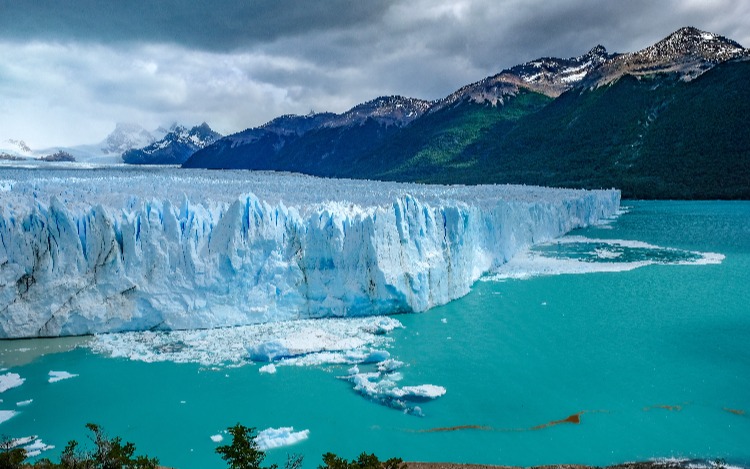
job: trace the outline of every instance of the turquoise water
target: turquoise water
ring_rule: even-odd
[[[600,241],[572,248],[552,245],[537,251],[566,258],[578,255],[589,261],[654,259],[670,263],[621,272],[537,276],[525,280],[479,281],[468,296],[423,314],[398,316],[405,328],[392,332],[391,355],[406,363],[402,385],[431,383],[447,388],[445,396],[420,405],[425,417],[409,415],[364,399],[343,379],[348,366],[280,367],[275,375],[260,374],[257,365],[214,369],[196,364],[148,363],[108,358],[83,348],[57,353],[47,349],[60,341],[17,341],[0,343],[0,363],[27,380],[22,385],[0,394],[0,409],[19,413],[0,425],[0,434],[15,437],[36,435],[57,448],[43,454],[54,458],[70,438],[86,441],[85,422],[98,422],[109,433],[134,442],[140,451],[160,457],[162,464],[183,469],[225,467],[209,437],[237,422],[260,428],[289,426],[310,431],[308,439],[293,446],[269,450],[269,462],[283,462],[288,452],[305,454],[305,467],[316,467],[327,450],[351,458],[363,451],[410,460],[529,465],[560,463],[606,464],[657,457],[724,458],[731,463],[750,466],[750,202],[625,202],[631,209],[610,226],[577,231],[575,235],[598,240],[638,240],[663,249],[627,250]],[[671,265],[701,257],[690,251],[724,254],[721,264]],[[47,383],[49,370],[64,370],[80,376],[55,383]],[[585,253],[609,245],[611,255],[598,260]],[[14,403],[30,399],[34,401],[20,408]],[[563,421],[576,414],[579,424]]]

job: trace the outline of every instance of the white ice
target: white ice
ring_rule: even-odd
[[[268,428],[259,432],[255,440],[260,450],[264,451],[275,448],[292,445],[309,438],[309,430],[294,431],[294,427],[282,427],[280,428]]]
[[[217,443],[222,442],[224,438],[223,435],[219,434],[214,434],[216,435],[211,435],[210,438],[213,442]]]
[[[653,245],[648,243],[633,240],[588,238],[580,236],[565,236],[552,242],[547,246],[576,244],[587,245],[598,245],[589,254],[595,261],[583,259],[555,257],[552,253],[531,248],[523,250],[508,262],[483,278],[484,281],[499,281],[509,279],[525,279],[538,276],[569,274],[579,274],[609,272],[624,272],[651,265],[705,265],[720,264],[726,256],[716,253],[691,251]],[[625,260],[627,252],[636,253],[640,252],[645,253],[637,257],[637,260]],[[662,255],[660,256],[649,256],[649,250]],[[665,253],[669,258],[665,259]]]
[[[46,444],[40,439],[37,439],[32,443],[23,447],[26,452],[27,457],[34,457],[40,455],[42,452],[50,450],[55,448],[55,446]]]
[[[0,375],[0,394],[10,389],[20,386],[25,382],[25,378],[21,378],[19,374],[10,372]]]
[[[33,401],[33,399],[27,399],[29,400],[20,401],[16,403],[16,406],[21,407],[30,405]]]
[[[260,367],[259,370],[260,373],[273,374],[277,372],[276,366],[272,363],[268,364]]]
[[[620,199],[619,191],[586,191],[517,186],[440,186],[323,179],[289,174],[166,169],[31,170],[2,168],[0,199],[0,306],[0,338],[72,335],[130,330],[165,330],[210,328],[306,318],[363,316],[426,310],[464,295],[481,275],[502,265],[527,246],[556,238],[575,228],[591,225],[616,214]]]
[[[94,352],[137,361],[154,362],[198,363],[205,366],[237,365],[247,363],[253,356],[261,362],[269,362],[269,355],[260,354],[260,350],[267,352],[275,347],[283,349],[284,353],[273,358],[275,365],[307,365],[356,363],[363,360],[376,350],[381,350],[393,341],[386,333],[402,326],[394,317],[370,317],[343,319],[330,318],[314,320],[310,319],[205,330],[158,332],[147,331],[97,335],[87,344]]]
[[[11,410],[0,410],[0,424],[1,424],[16,415],[16,412]]]
[[[67,379],[73,378],[79,376],[78,374],[72,374],[68,372],[64,371],[50,371],[48,374],[49,377],[48,382],[51,383],[55,383]]]

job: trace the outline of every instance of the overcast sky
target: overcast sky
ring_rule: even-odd
[[[750,0],[331,0],[143,0],[113,1],[89,0],[0,0],[0,141],[10,138],[23,139],[33,148],[99,142],[120,122],[133,122],[150,129],[176,122],[192,125],[205,121],[223,135],[256,126],[282,114],[330,111],[340,112],[376,96],[396,94],[426,99],[441,98],[460,87],[514,65],[543,56],[571,57],[582,54],[599,43],[612,52],[634,51],[650,45],[682,26],[693,26],[729,37],[747,47],[750,43]]]

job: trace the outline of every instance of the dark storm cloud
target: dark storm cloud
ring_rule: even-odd
[[[446,0],[197,0],[191,1],[157,0],[0,0],[0,131],[11,137],[97,141],[118,121],[132,121],[147,125],[208,122],[224,133],[262,124],[280,114],[319,111],[342,112],[358,103],[382,95],[397,94],[426,99],[440,99],[464,85],[523,62],[546,56],[568,57],[580,55],[600,43],[611,52],[635,51],[659,40],[681,27],[690,25],[729,37],[750,46],[750,2],[733,0]]]
[[[388,0],[356,1],[342,0],[310,1],[286,0],[213,0],[209,1],[159,0],[126,0],[122,1],[80,0],[36,0],[32,1],[0,0],[0,34],[5,37],[20,40],[35,38],[61,41],[72,40],[110,43],[123,42],[162,42],[179,44],[205,50],[224,50],[253,45],[280,37],[308,34],[315,31],[336,29],[376,21],[392,1]]]

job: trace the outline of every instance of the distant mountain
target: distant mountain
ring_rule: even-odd
[[[750,56],[749,51],[736,42],[721,36],[692,27],[686,27],[680,29],[653,45],[636,52],[617,55],[605,61],[582,82],[589,86],[599,86],[610,83],[625,75],[640,76],[658,73],[674,73],[686,80],[693,79],[720,63],[730,60]]]
[[[135,148],[140,148],[149,145],[155,141],[154,135],[139,125],[126,123],[118,123],[113,132],[109,134],[101,144],[100,149],[104,155],[119,155],[128,150]]]
[[[324,175],[335,175],[346,162],[358,155],[375,147],[397,131],[422,116],[430,108],[431,102],[397,96],[378,98],[356,106],[342,114],[324,113],[301,116],[289,115],[279,117],[262,126],[225,137],[197,152],[185,162],[184,167],[251,169],[262,170],[268,169],[298,171]]]
[[[33,157],[33,152],[23,140],[13,139],[9,139],[4,141],[0,142],[0,154],[5,155],[5,159]]]
[[[750,109],[750,52],[733,40],[687,26],[639,52],[610,54],[601,45],[580,56],[566,59],[546,57],[522,64],[463,87],[445,98],[432,102],[396,97],[370,101],[341,115],[285,116],[262,127],[226,137],[196,153],[184,166],[196,167],[264,169],[292,171],[325,176],[445,183],[520,183],[592,188],[619,187],[625,197],[660,198],[750,198],[750,133],[745,129]]]
[[[205,122],[188,130],[185,126],[175,125],[169,130],[163,138],[141,148],[128,150],[122,153],[122,159],[125,163],[134,164],[182,164],[194,153],[221,138],[220,134],[214,131]]]

